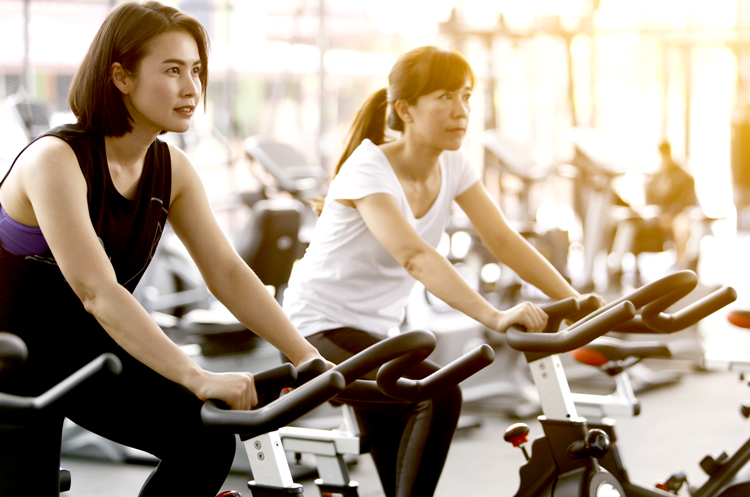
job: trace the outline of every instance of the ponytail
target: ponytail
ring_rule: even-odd
[[[387,94],[387,88],[382,88],[371,95],[364,103],[355,116],[350,130],[348,135],[349,139],[346,147],[335,169],[333,177],[337,175],[342,166],[364,139],[370,139],[376,146],[385,143],[386,112],[388,107]],[[318,199],[311,202],[319,216],[322,211],[324,203],[323,199]]]
[[[382,145],[385,141],[386,113],[388,105],[387,98],[387,88],[382,88],[371,95],[365,102],[357,113],[352,124],[349,134],[349,139],[346,147],[335,169],[334,176],[338,173],[341,167],[361,143],[365,139],[369,139],[376,145]]]

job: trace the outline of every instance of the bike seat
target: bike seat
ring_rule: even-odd
[[[630,342],[608,337],[600,337],[585,346],[570,352],[575,360],[581,363],[597,367],[599,367],[613,361],[620,361],[630,358],[642,359],[647,358],[660,357],[667,358],[671,357],[671,353],[665,342],[649,341]]]

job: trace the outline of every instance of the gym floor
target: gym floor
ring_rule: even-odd
[[[700,485],[706,478],[698,464],[705,455],[717,456],[723,451],[730,454],[744,443],[750,433],[750,421],[740,415],[740,401],[750,397],[750,389],[735,372],[705,371],[686,361],[656,361],[648,364],[653,369],[679,370],[684,373],[679,381],[638,393],[643,411],[639,417],[617,419],[620,447],[632,479],[646,485],[667,478],[674,473],[684,470],[691,485]],[[503,430],[516,421],[486,406],[466,406],[464,413],[480,417],[480,427],[459,431],[454,441],[436,495],[440,497],[461,497],[479,495],[513,496],[519,483],[518,468],[523,462],[523,453],[503,441]],[[73,485],[68,497],[135,497],[140,487],[152,468],[144,465],[116,464],[81,458],[63,458],[63,466],[71,470]],[[732,285],[738,292],[738,301],[729,308],[750,308],[750,265],[745,261],[750,249],[750,236],[744,234],[731,240],[705,239],[699,271],[703,283]],[[750,330],[737,329],[726,321],[727,308],[714,314],[699,324],[698,333],[705,349],[712,351],[750,352]],[[360,483],[360,497],[384,497],[370,455],[361,455],[352,469],[352,478]],[[231,474],[224,485],[223,490],[236,489],[249,497],[244,474]],[[541,430],[536,419],[526,419],[531,429],[530,440],[540,436]],[[298,481],[305,486],[305,494],[312,497],[320,495],[312,481]]]

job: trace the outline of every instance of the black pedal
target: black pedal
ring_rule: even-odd
[[[708,476],[713,476],[719,471],[728,459],[728,455],[724,452],[715,459],[708,454],[700,463],[701,468],[705,471]]]

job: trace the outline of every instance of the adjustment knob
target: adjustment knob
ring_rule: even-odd
[[[595,458],[601,458],[606,455],[610,447],[610,440],[607,434],[603,431],[599,429],[593,429],[588,432],[586,440],[589,455]]]
[[[504,434],[504,440],[509,443],[510,443],[515,447],[520,447],[527,461],[530,459],[525,447],[523,446],[528,442],[529,426],[523,423],[516,423],[507,428]]]
[[[610,440],[607,434],[603,431],[599,429],[590,429],[586,435],[585,439],[574,442],[569,448],[569,453],[574,457],[578,458],[589,457],[600,458],[606,455],[610,447]]]
[[[527,438],[530,430],[527,424],[521,423],[516,423],[507,428],[504,434],[504,440],[509,443],[510,443],[515,447],[519,447],[519,446],[528,442]]]

